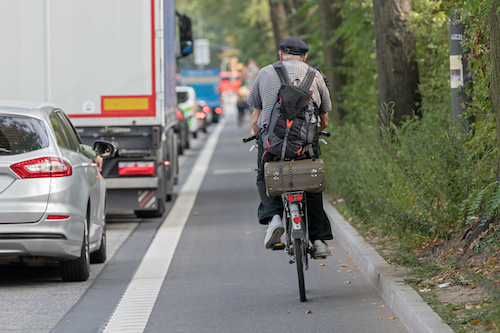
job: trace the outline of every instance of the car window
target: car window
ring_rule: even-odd
[[[66,115],[61,112],[57,112],[57,116],[58,116],[62,125],[62,127],[67,138],[70,146],[72,150],[77,151],[79,150],[79,146],[80,142],[79,138],[70,121],[66,116]]]
[[[61,111],[54,111],[50,117],[51,121],[56,137],[58,144],[60,147],[75,151],[79,151],[79,140],[76,133],[73,128],[71,124],[64,114],[61,113]]]
[[[177,92],[177,95],[178,103],[183,103],[187,101],[188,99],[188,93],[186,92]]]
[[[70,149],[69,143],[66,139],[62,126],[58,118],[56,113],[52,113],[50,117],[51,122],[56,138],[58,146],[62,148],[69,149]]]
[[[46,127],[42,121],[30,117],[12,116],[0,116],[0,155],[14,155],[29,152],[48,147],[49,145],[49,141]]]

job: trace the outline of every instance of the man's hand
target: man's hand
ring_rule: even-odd
[[[319,132],[323,131],[328,125],[329,117],[327,112],[323,112],[325,113],[321,113],[319,117],[320,119],[320,124],[317,130]]]
[[[98,156],[93,159],[93,163],[94,162],[98,164],[99,171],[102,171],[102,167],[103,161],[102,157],[98,155]]]

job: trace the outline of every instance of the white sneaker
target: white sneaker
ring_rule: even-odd
[[[266,250],[267,249],[271,249],[276,243],[280,243],[281,241],[281,237],[284,232],[284,226],[283,228],[281,217],[277,214],[276,213],[271,220],[268,225],[264,242]]]
[[[328,246],[324,241],[320,240],[315,240],[313,243],[314,249],[315,247],[314,257],[322,257],[331,256],[331,252],[328,247]]]

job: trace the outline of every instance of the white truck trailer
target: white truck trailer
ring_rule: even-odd
[[[107,184],[107,210],[133,210],[141,217],[161,216],[165,209],[165,201],[171,199],[177,175],[177,136],[174,129],[178,121],[176,113],[176,59],[191,53],[191,23],[189,18],[176,12],[172,0],[0,0],[0,99],[15,99],[52,102],[58,105],[68,114],[84,142],[90,144],[97,139],[112,141],[117,147],[116,157],[105,161],[102,172]]]

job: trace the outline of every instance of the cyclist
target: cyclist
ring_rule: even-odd
[[[271,249],[275,243],[280,243],[284,228],[282,223],[283,209],[282,201],[280,196],[267,197],[264,176],[264,162],[273,160],[274,156],[270,154],[263,156],[264,150],[260,136],[258,142],[258,161],[257,186],[261,201],[258,210],[259,224],[268,225],[264,242],[266,248]],[[277,73],[271,64],[263,68],[258,75],[247,98],[247,104],[254,109],[251,120],[252,128],[252,135],[259,135],[261,130],[267,123],[276,100],[281,83]],[[316,249],[315,256],[329,256],[331,253],[325,241],[333,239],[330,222],[323,208],[322,194],[306,193],[307,207],[307,217],[309,224],[309,238]],[[308,66],[305,62],[309,48],[305,42],[297,37],[291,37],[279,42],[279,58],[283,63],[290,77],[290,81],[298,85],[305,76]],[[318,71],[310,89],[313,93],[312,97],[319,109],[320,119],[318,131],[325,129],[328,124],[328,114],[332,106],[326,82]]]

